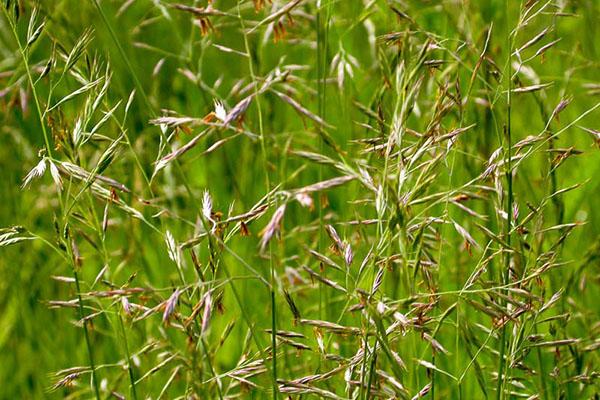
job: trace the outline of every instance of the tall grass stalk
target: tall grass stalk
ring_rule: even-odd
[[[512,26],[510,17],[512,8],[510,0],[506,0],[506,35],[507,57],[506,66],[504,72],[504,78],[506,81],[506,121],[504,126],[505,134],[505,153],[506,171],[505,175],[506,181],[506,196],[505,212],[506,216],[505,235],[507,246],[505,255],[504,266],[502,273],[503,284],[507,286],[509,282],[512,256],[510,247],[512,242],[513,197],[514,199],[513,186],[512,149],[512,125],[511,121],[512,113],[512,93],[513,89],[512,80],[512,66],[511,62],[513,49],[512,40]],[[501,330],[499,353],[498,370],[496,393],[496,399],[504,399],[505,385],[507,381],[505,374],[505,366],[507,362],[505,358],[507,327],[505,324]]]
[[[600,136],[597,125],[599,84],[592,68],[598,64],[593,18],[600,10],[594,2],[540,1],[437,2],[293,0],[72,1],[9,0],[0,5],[0,205],[0,381],[4,382],[0,398],[304,398],[355,399],[588,398],[598,392],[598,312],[593,303],[600,293],[595,265],[600,257],[600,216],[595,209]]]

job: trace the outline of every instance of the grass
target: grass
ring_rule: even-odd
[[[595,206],[600,159],[597,4],[589,0],[472,1],[454,0],[405,1],[259,0],[114,1],[110,0],[4,0],[0,20],[0,109],[2,144],[0,148],[0,382],[0,398],[272,398],[389,399],[447,398],[544,399],[595,398],[599,390],[599,309],[600,214]]]

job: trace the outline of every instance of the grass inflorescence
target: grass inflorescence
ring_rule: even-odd
[[[268,398],[390,399],[449,398],[542,399],[595,398],[599,390],[599,296],[600,214],[595,206],[600,157],[598,57],[595,17],[600,10],[595,1],[555,0],[434,1],[232,0],[8,0],[0,5],[0,115],[2,122],[0,209],[0,398],[193,399]]]

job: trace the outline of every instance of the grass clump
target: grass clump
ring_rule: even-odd
[[[595,206],[600,139],[595,15],[600,11],[595,1],[425,1],[235,0],[191,1],[12,0],[3,2],[0,23],[0,115],[2,119],[0,248],[0,377],[2,398],[329,398],[333,399],[508,398],[542,399],[593,398],[598,394],[598,272],[600,216]]]

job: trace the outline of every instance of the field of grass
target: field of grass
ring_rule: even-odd
[[[600,392],[600,70],[600,1],[586,0],[2,0],[0,18],[0,399],[227,399],[231,398],[354,399],[597,399]]]

